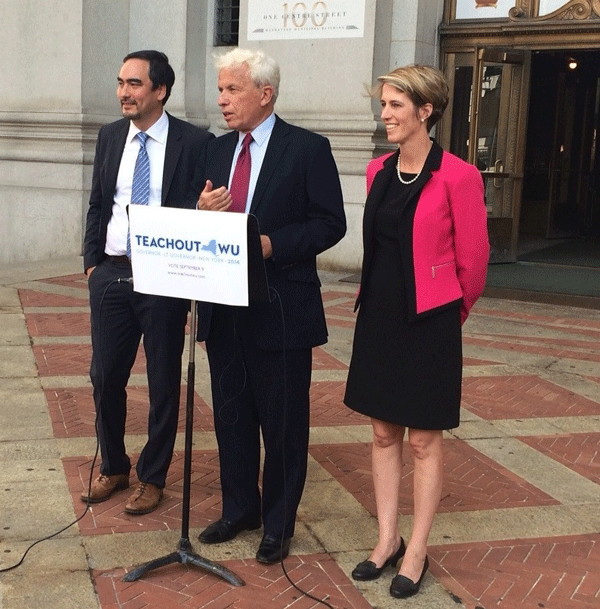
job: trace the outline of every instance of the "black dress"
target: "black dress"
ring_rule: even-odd
[[[412,222],[414,214],[402,209],[410,188],[404,185],[394,176],[375,215],[373,257],[367,277],[363,277],[361,302],[356,324],[353,348],[344,402],[351,409],[376,419],[415,429],[441,430],[454,428],[459,425],[462,367],[462,352],[459,303],[414,321],[409,321],[404,275],[407,271],[403,266],[400,250],[399,235],[407,233],[401,228],[400,222]]]

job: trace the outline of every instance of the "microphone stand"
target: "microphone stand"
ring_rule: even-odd
[[[189,539],[189,522],[190,498],[193,424],[193,414],[195,370],[196,305],[196,301],[192,300],[191,304],[190,341],[187,380],[186,415],[184,463],[182,510],[182,525],[181,536],[176,551],[143,564],[126,573],[122,580],[128,582],[136,581],[150,571],[170,564],[179,563],[184,565],[191,564],[220,577],[235,586],[244,586],[245,582],[228,569],[195,553]]]

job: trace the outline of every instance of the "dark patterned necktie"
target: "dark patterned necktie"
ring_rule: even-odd
[[[144,205],[148,205],[150,192],[150,163],[148,153],[146,148],[147,134],[143,132],[139,132],[137,136],[140,141],[140,146],[134,170],[133,177],[131,199],[131,204]],[[131,258],[131,249],[130,234],[128,230],[127,241],[127,256]]]
[[[251,169],[251,159],[249,147],[253,140],[252,135],[248,133],[243,140],[242,147],[237,159],[236,165],[232,179],[230,190],[232,200],[232,204],[228,211],[237,212],[245,212],[248,195]]]

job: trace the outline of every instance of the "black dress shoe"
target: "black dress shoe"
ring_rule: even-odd
[[[420,578],[416,583],[406,577],[399,574],[394,577],[391,583],[390,590],[391,597],[400,598],[408,598],[418,593],[423,579],[429,565],[428,557],[426,556],[422,572]]]
[[[207,527],[204,531],[199,534],[199,540],[204,543],[209,544],[213,544],[225,542],[235,538],[241,531],[248,530],[257,530],[261,525],[260,521],[250,521],[242,520],[235,522],[231,522],[223,518],[221,518]]]
[[[256,555],[256,560],[263,564],[273,564],[279,562],[288,556],[291,543],[291,537],[282,539],[273,537],[269,535],[264,535]]]
[[[382,566],[378,568],[375,563],[369,560],[365,560],[358,564],[352,572],[351,575],[354,580],[361,581],[368,581],[378,579],[387,566],[395,567],[399,559],[404,556],[406,549],[404,541],[401,537],[401,543],[398,550],[384,562]]]

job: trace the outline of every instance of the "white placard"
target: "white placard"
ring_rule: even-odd
[[[456,5],[456,19],[507,19],[510,9],[516,6],[516,0],[457,0]]]
[[[247,214],[243,214],[136,205],[130,205],[129,210],[134,288],[137,292],[231,305],[248,306]]]
[[[337,38],[359,38],[364,36],[365,0],[314,0],[282,2],[281,0],[262,0],[258,2],[248,2],[248,24],[247,37],[248,41],[261,40],[287,40]]]

